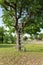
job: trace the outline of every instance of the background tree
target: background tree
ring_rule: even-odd
[[[13,33],[5,32],[4,36],[3,39],[4,37],[3,43],[6,44],[15,44],[16,42],[16,37],[11,34]]]
[[[2,27],[0,27],[0,43],[3,43],[4,37],[3,39],[4,35],[4,28]]]
[[[40,33],[39,35],[39,39],[43,40],[43,33]]]
[[[13,28],[11,27],[12,25],[15,27],[17,39],[17,45],[19,50],[21,50],[20,36],[20,30],[21,30],[18,24],[20,23],[18,22],[22,23],[22,31],[25,32],[29,33],[30,34],[36,34],[37,31],[40,31],[40,28],[43,28],[43,0],[27,0],[29,1],[25,0],[0,0],[1,5],[3,9],[3,14],[4,14],[3,17],[3,22],[8,26],[10,27],[8,28]],[[3,8],[3,7],[4,7],[5,8]],[[15,25],[13,25],[13,24],[14,24]]]
[[[12,44],[16,43],[16,37],[13,35],[12,34],[11,30],[7,31],[7,29],[6,31],[4,27],[0,27],[0,44]]]

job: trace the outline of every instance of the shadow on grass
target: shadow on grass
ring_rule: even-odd
[[[0,44],[0,48],[5,48],[14,47],[16,45],[12,44]]]

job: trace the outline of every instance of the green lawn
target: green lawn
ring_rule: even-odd
[[[38,44],[40,45],[36,44],[25,44],[24,47],[25,51],[28,51],[26,52],[22,52],[24,51],[19,52],[15,49],[15,45],[14,44],[12,45],[13,44],[9,45],[10,44],[7,45],[3,44],[5,45],[0,45],[0,65],[43,65],[43,44]]]
[[[23,46],[23,50],[29,52],[43,52],[43,44],[24,44]],[[13,49],[14,48],[15,49],[16,48],[16,44],[0,44],[0,49],[4,49],[9,48]]]
[[[43,52],[43,44],[25,44],[24,47],[25,51],[37,52]]]

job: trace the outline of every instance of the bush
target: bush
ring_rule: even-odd
[[[29,38],[25,36],[23,39],[23,40],[27,40]]]

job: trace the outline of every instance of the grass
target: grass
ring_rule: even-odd
[[[0,48],[6,48],[11,47],[15,47],[15,44],[0,44]]]
[[[24,51],[19,52],[15,49],[15,45],[13,44],[14,45],[10,44],[12,45],[8,45],[2,44],[4,45],[0,45],[0,65],[43,65],[43,44],[38,44],[40,45],[36,44],[25,44],[24,47],[26,50],[24,50],[29,52],[22,52]],[[41,50],[40,51],[40,49],[41,49]]]
[[[23,49],[25,50],[23,51],[34,52],[43,52],[43,44],[24,44]],[[4,49],[5,48],[15,48],[16,46],[16,44],[0,44],[0,48]]]
[[[26,44],[25,43],[24,48],[25,51],[36,52],[43,52],[43,44]]]

